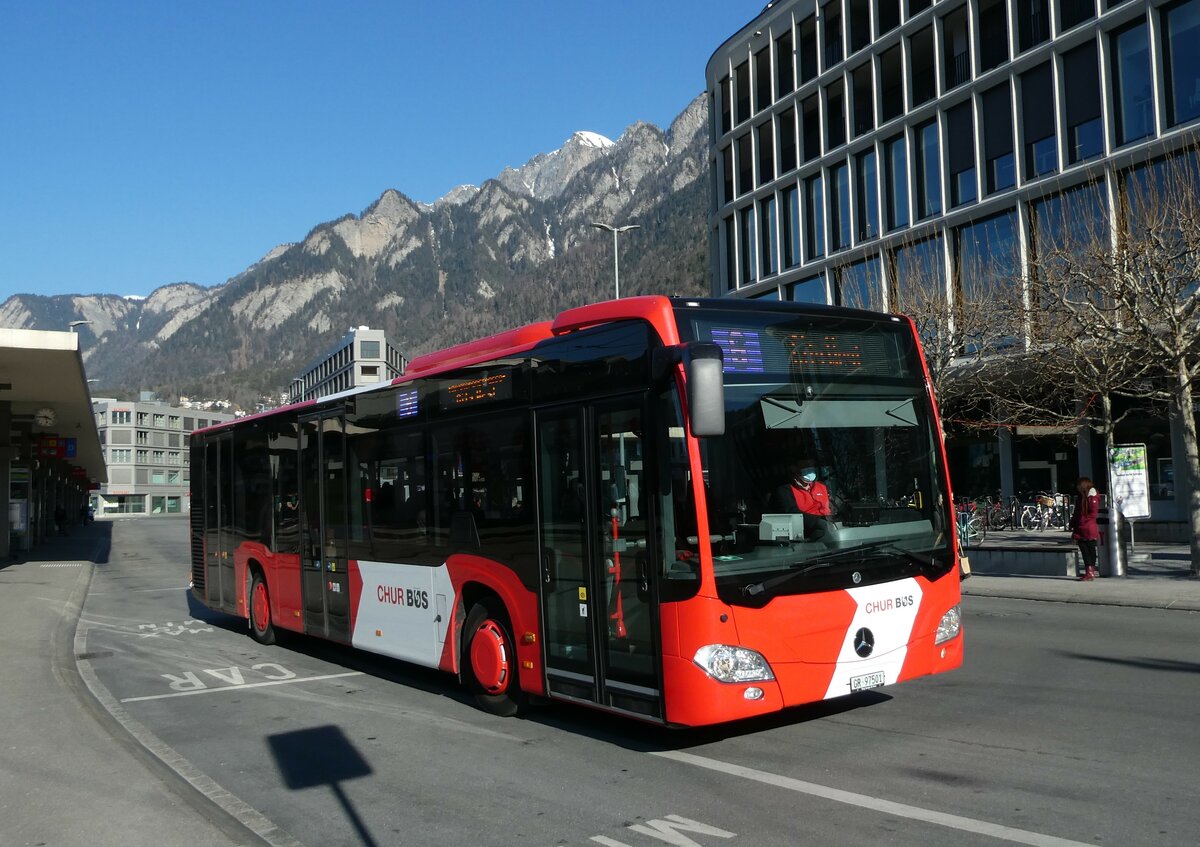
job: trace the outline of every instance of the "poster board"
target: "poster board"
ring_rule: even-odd
[[[1111,501],[1126,519],[1150,518],[1150,506],[1148,466],[1145,444],[1114,445],[1109,456],[1110,481],[1112,486]]]

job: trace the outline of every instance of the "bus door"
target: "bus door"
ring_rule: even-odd
[[[656,554],[651,527],[651,493],[645,472],[654,466],[645,454],[651,445],[643,436],[644,409],[641,397],[537,413],[540,490],[540,539],[543,634],[548,692],[653,717],[662,717],[654,559]]]
[[[232,437],[228,433],[206,440],[204,451],[204,513],[205,597],[210,606],[232,612],[236,610],[236,587],[234,577],[234,549],[236,542],[234,538],[232,516],[233,508]]]
[[[300,506],[302,592],[305,633],[348,642],[350,638],[350,587],[347,556],[345,437],[344,421],[339,411],[300,419],[300,446],[301,489]]]

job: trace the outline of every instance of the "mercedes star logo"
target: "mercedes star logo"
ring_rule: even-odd
[[[862,576],[860,572],[854,572],[851,577],[852,581],[856,585],[861,583],[862,579]]]
[[[874,638],[873,634],[869,629],[864,627],[859,629],[854,636],[854,649],[857,655],[862,658],[866,658],[872,653],[874,645]]]

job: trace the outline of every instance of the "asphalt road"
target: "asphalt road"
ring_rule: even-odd
[[[108,561],[96,566],[76,637],[81,673],[123,724],[185,778],[275,845],[629,845],[997,845],[1192,845],[1200,841],[1200,808],[1194,793],[1200,766],[1200,613],[966,597],[967,663],[957,672],[715,730],[670,732],[567,706],[540,706],[524,719],[500,719],[478,711],[451,677],[300,637],[266,648],[249,639],[243,623],[189,603],[186,521],[145,519],[116,522]]]

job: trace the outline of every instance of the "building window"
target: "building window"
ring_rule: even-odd
[[[110,461],[116,463],[127,463],[131,462],[132,451],[129,449],[111,449],[110,454]]]
[[[970,80],[970,64],[967,7],[963,6],[943,18],[942,44],[943,54],[943,78],[944,90],[948,91]],[[996,39],[999,33],[988,33],[986,37]]]
[[[1067,129],[1067,148],[1068,162],[1073,164],[1103,153],[1103,139],[1097,57],[1095,43],[1090,41],[1080,47],[1063,54],[1064,92],[1063,98]]]
[[[179,430],[177,429],[181,429],[181,418],[178,416],[172,415],[168,417],[168,422],[169,428]]]
[[[359,344],[361,358],[368,359],[376,359],[380,358],[380,342],[371,340],[361,340]]]
[[[978,302],[986,301],[1000,291],[1020,285],[1021,271],[1016,212],[1010,211],[956,229],[954,233],[956,279],[964,300]]]
[[[826,88],[827,150],[832,150],[844,144],[846,139],[846,127],[844,105],[844,84],[840,80]]]
[[[997,67],[1008,60],[1008,28],[1006,0],[981,0],[978,8],[979,28],[981,35],[979,46],[979,68],[982,73]]]
[[[734,170],[732,146],[722,149],[722,177],[723,195],[722,199],[724,203],[730,203],[734,198]]]
[[[138,412],[136,416],[137,418],[137,426],[144,426],[148,425],[149,417],[148,413],[142,412]]]
[[[795,109],[787,109],[779,115],[779,170],[781,174],[786,173],[796,168],[798,164],[797,153],[797,142],[795,116]]]
[[[789,286],[789,299],[794,302],[818,304],[826,304],[827,300],[824,282],[821,277],[812,277]]]
[[[912,93],[911,108],[915,107],[934,98],[936,94],[936,78],[933,28],[930,26],[913,35],[909,45]]]
[[[824,242],[824,201],[822,177],[818,174],[809,178],[805,181],[806,223],[806,252],[809,260],[823,256],[825,251]]]
[[[758,155],[758,185],[764,185],[773,180],[775,176],[774,163],[773,122],[769,121],[756,128]]]
[[[876,12],[878,32],[880,37],[900,25],[900,0],[878,0]]]
[[[871,0],[850,0],[849,6],[850,38],[850,52],[853,53],[866,47],[871,43]]]
[[[827,71],[843,59],[842,33],[840,11],[841,7],[840,0],[836,0],[822,7],[822,18],[824,22],[824,48],[825,58],[824,67]]]
[[[794,63],[793,39],[790,27],[786,32],[775,41],[775,56],[777,97],[781,98],[794,90]]]
[[[741,210],[740,233],[740,243],[741,251],[740,258],[741,284],[746,285],[756,281],[756,231],[754,215],[754,207],[750,205]]]
[[[163,414],[153,414],[153,426],[157,428],[165,428],[165,420],[166,416]]]
[[[950,177],[950,206],[955,207],[977,200],[975,156],[975,134],[973,128],[971,101],[967,101],[951,109],[946,112],[946,122],[948,157]]]
[[[1050,33],[1048,0],[1016,0],[1016,13],[1018,24],[1018,44],[1019,52],[1024,52],[1048,40]]]
[[[919,302],[921,296],[936,295],[946,290],[942,262],[942,239],[940,235],[914,244],[902,246],[893,252],[894,273],[892,278],[894,297],[889,305],[892,310],[900,310]]]
[[[1094,0],[1060,0],[1059,13],[1059,31],[1063,32],[1095,16]]]
[[[1147,24],[1143,22],[1112,35],[1112,55],[1114,79],[1114,94],[1116,117],[1116,141],[1118,145],[1132,142],[1149,136],[1154,128],[1153,98]]]
[[[909,5],[909,17],[910,19],[916,16],[921,12],[930,7],[932,0],[910,0]]]
[[[1163,13],[1163,45],[1165,57],[1164,74],[1167,92],[1167,123],[1172,126],[1200,117],[1200,51],[1196,48],[1200,41],[1200,0],[1187,0],[1167,6]]]
[[[810,17],[800,23],[799,60],[800,80],[802,84],[814,79],[818,72],[818,63],[817,58],[818,54],[817,33],[815,17]]]
[[[880,260],[876,257],[860,261],[844,267],[838,268],[834,271],[835,290],[837,304],[844,307],[877,310],[883,309],[881,266]]]
[[[937,121],[932,120],[913,129],[916,144],[915,163],[916,172],[915,181],[918,219],[923,219],[942,213],[941,194],[941,162]]]
[[[876,152],[872,149],[859,154],[856,158],[857,192],[857,237],[860,242],[876,237],[879,231],[878,226],[879,214]]]
[[[898,117],[904,112],[904,78],[901,46],[897,45],[883,52],[880,56],[880,80],[882,88],[880,94],[880,120],[885,123]]]
[[[135,437],[135,444],[149,444],[149,435],[147,431],[143,430],[137,430]]]
[[[785,268],[796,267],[801,261],[800,224],[799,191],[797,185],[793,184],[785,188],[781,194],[782,229],[781,229],[783,264]]]
[[[852,75],[853,98],[854,134],[856,138],[868,132],[874,128],[874,104],[872,80],[873,74],[873,65],[869,62],[855,70]]]
[[[851,229],[849,169],[845,161],[830,167],[829,176],[831,185],[830,198],[830,248],[831,252],[850,247]]]
[[[111,413],[111,422],[113,425],[130,424],[132,420],[132,413],[128,410],[116,410]]]
[[[166,483],[166,471],[156,469],[151,471],[151,483],[160,485]]]
[[[1030,179],[1058,170],[1053,93],[1053,78],[1052,65],[1047,62],[1020,76],[1024,133],[1025,178]]]
[[[1008,81],[985,92],[981,99],[981,114],[983,125],[986,191],[989,195],[1013,187],[1015,183],[1015,171],[1013,151],[1012,120],[1012,105]]]
[[[736,263],[737,250],[736,245],[736,235],[734,219],[732,216],[725,218],[723,225],[724,233],[726,284],[727,290],[733,291],[738,287]]]
[[[900,135],[885,142],[885,180],[887,219],[888,231],[905,226],[909,223],[907,168],[907,158],[904,135]]]
[[[820,141],[819,97],[814,95],[804,100],[802,105],[803,135],[803,153],[805,163],[821,156]]]
[[[1032,257],[1035,271],[1053,266],[1066,254],[1085,256],[1098,249],[1106,249],[1109,243],[1107,206],[1102,186],[1087,184],[1031,204],[1031,230],[1033,237]]]
[[[735,125],[741,123],[750,117],[750,67],[748,62],[743,62],[734,69],[734,85]]]
[[[722,135],[729,133],[732,128],[732,102],[731,81],[729,76],[722,78],[719,84],[721,107],[721,122],[720,126]]]
[[[751,134],[747,132],[737,140],[737,181],[736,192],[738,196],[744,195],[753,189],[753,163]]]
[[[772,275],[777,272],[775,243],[776,213],[775,198],[772,196],[759,201],[759,222],[761,249],[762,275],[764,277]]]
[[[154,464],[158,464],[160,465],[165,463],[165,451],[159,450],[154,450],[152,453],[152,460]]]
[[[772,103],[771,90],[772,77],[770,51],[769,47],[761,50],[754,55],[755,77],[755,84],[754,88],[755,96],[754,110],[756,113],[768,107]]]

